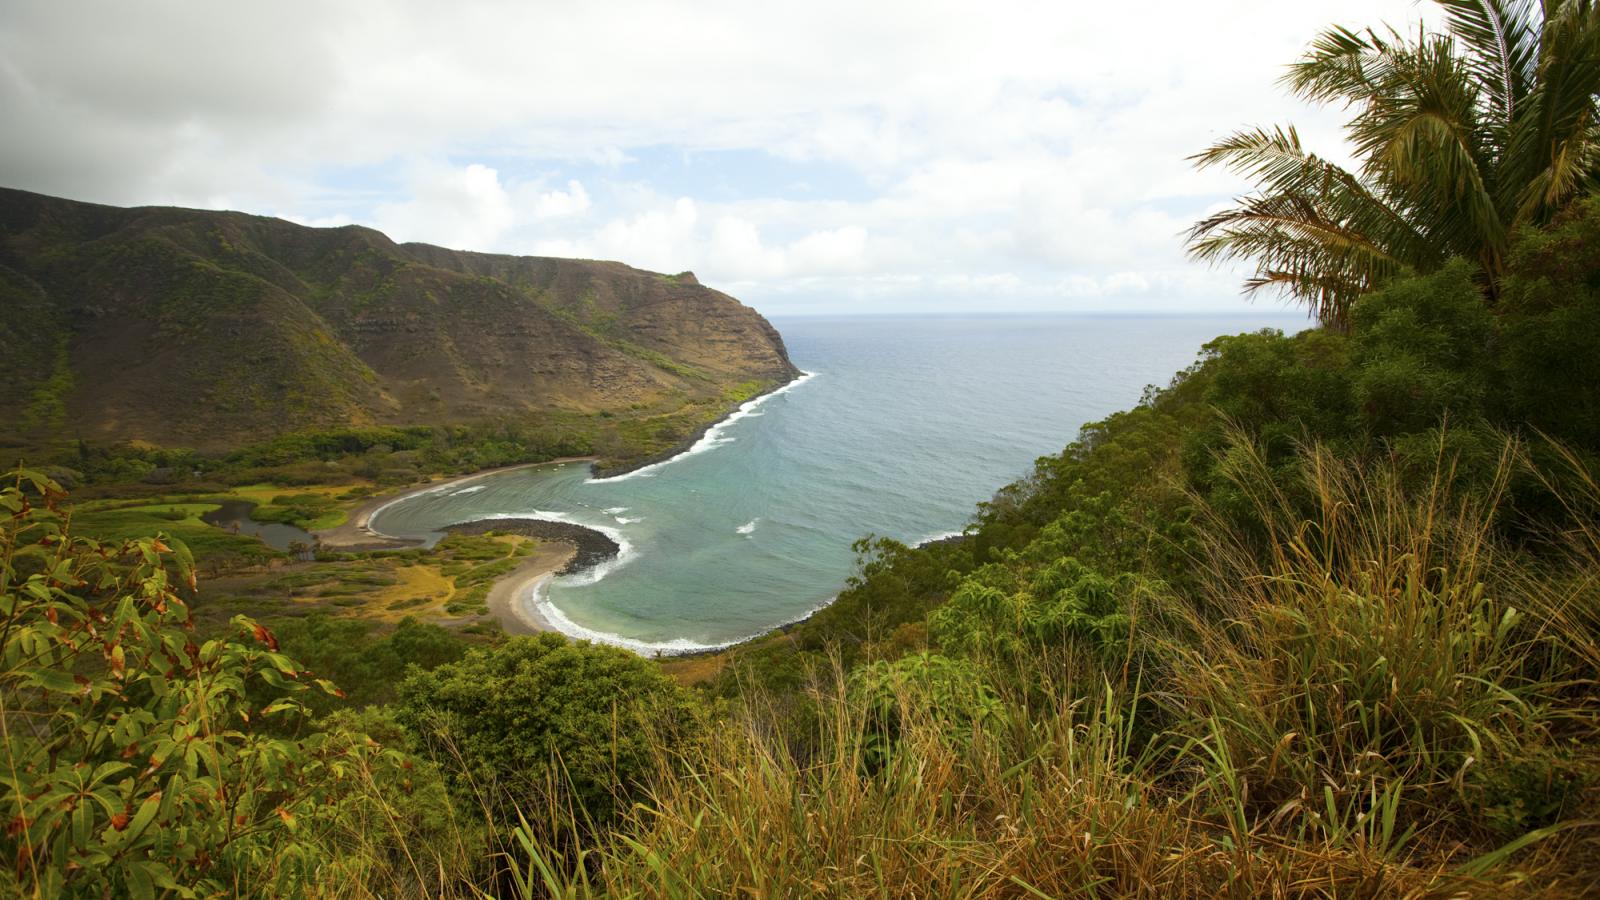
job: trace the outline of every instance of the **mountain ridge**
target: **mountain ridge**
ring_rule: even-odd
[[[293,431],[347,426],[448,424],[564,413],[650,417],[767,391],[798,374],[776,329],[755,311],[685,273],[664,276],[616,262],[486,254],[393,240],[363,225],[320,229],[253,214],[160,207],[111,208],[0,187],[0,339],[10,350],[0,370],[0,413],[22,422],[25,441],[63,437],[222,449]]]

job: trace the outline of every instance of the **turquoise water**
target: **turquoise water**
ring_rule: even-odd
[[[558,518],[603,529],[624,548],[615,563],[551,583],[547,595],[525,598],[565,632],[646,652],[702,650],[742,639],[804,616],[836,595],[855,565],[851,542],[870,533],[915,542],[959,531],[994,490],[1026,473],[1037,456],[1059,452],[1083,424],[1135,404],[1147,384],[1164,384],[1214,336],[1269,326],[1295,330],[1302,320],[1265,310],[1249,316],[1069,316],[774,318],[796,365],[813,375],[742,410],[688,453],[668,463],[613,479],[593,481],[584,463],[519,470],[401,501],[377,512],[371,525],[389,535],[424,536],[452,523],[493,516]]]

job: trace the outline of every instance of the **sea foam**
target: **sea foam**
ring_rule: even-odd
[[[958,537],[964,536],[966,532],[964,528],[955,530],[949,530],[935,533],[922,538],[911,544],[912,547],[920,547],[929,544]]]
[[[725,434],[726,429],[735,422],[752,415],[755,410],[770,399],[786,393],[815,377],[817,372],[803,372],[801,376],[774,391],[748,401],[726,417],[713,425],[693,444],[682,452],[665,460],[614,476],[587,479],[586,484],[610,483],[640,477],[653,477],[660,468],[690,456],[705,452],[735,440],[732,436]]]
[[[722,650],[757,638],[772,631],[804,621],[836,600],[835,595],[814,606],[799,616],[758,632],[725,641],[704,643],[684,638],[676,638],[664,641],[647,641],[587,627],[575,622],[549,598],[546,587],[549,581],[542,580],[533,585],[528,594],[518,600],[529,609],[560,632],[572,638],[615,646],[644,656],[674,656]]]

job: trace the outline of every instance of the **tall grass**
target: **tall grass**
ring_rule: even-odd
[[[1013,664],[984,667],[1003,701],[1001,715],[963,719],[963,733],[910,683],[896,695],[893,748],[884,756],[882,712],[850,691],[837,664],[812,681],[818,733],[798,742],[767,724],[769,703],[753,695],[716,739],[675,754],[664,750],[656,786],[611,835],[588,846],[582,868],[562,867],[524,830],[514,857],[522,896],[702,897],[1463,896],[1496,893],[1581,896],[1597,874],[1580,849],[1594,829],[1577,819],[1597,756],[1591,746],[1600,552],[1593,519],[1578,515],[1532,559],[1497,537],[1512,477],[1534,471],[1523,446],[1508,440],[1490,489],[1456,490],[1453,460],[1442,451],[1433,470],[1418,477],[1384,461],[1357,465],[1312,446],[1293,469],[1272,471],[1261,454],[1242,440],[1229,449],[1227,472],[1254,512],[1248,528],[1201,504],[1197,594],[1166,598],[1138,637],[1145,668],[1132,672],[1074,648],[1044,648],[1029,684],[1019,684]],[[1558,480],[1574,513],[1600,495],[1569,474]]]
[[[1513,472],[1527,465],[1521,446],[1508,441],[1489,490],[1456,491],[1452,461],[1442,454],[1432,473],[1412,485],[1393,466],[1346,463],[1323,448],[1310,448],[1287,486],[1249,444],[1235,443],[1226,474],[1250,500],[1260,529],[1241,530],[1213,515],[1203,521],[1202,596],[1186,608],[1186,633],[1170,645],[1174,668],[1171,700],[1194,760],[1239,781],[1238,788],[1213,783],[1252,823],[1264,816],[1301,838],[1342,841],[1347,809],[1395,820],[1392,850],[1401,852],[1405,834],[1441,825],[1458,837],[1477,829],[1511,835],[1558,818],[1570,803],[1576,769],[1560,739],[1575,718],[1590,718],[1594,709],[1570,689],[1592,673],[1558,645],[1586,640],[1573,623],[1548,616],[1558,606],[1575,611],[1570,597],[1557,601],[1550,585],[1525,576],[1528,564],[1497,543],[1494,524]]]

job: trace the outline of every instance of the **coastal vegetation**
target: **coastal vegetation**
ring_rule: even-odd
[[[1595,87],[1584,79],[1600,45],[1600,11],[1589,2],[1442,2],[1449,33],[1416,37],[1330,31],[1290,76],[1309,97],[1351,99],[1366,170],[1346,176],[1302,153],[1287,130],[1201,161],[1251,160],[1263,192],[1196,230],[1201,254],[1245,258],[1322,320],[1319,328],[1226,335],[1135,407],[1083,427],[1076,440],[980,507],[963,536],[918,547],[865,536],[857,572],[836,602],[801,624],[714,656],[665,664],[552,634],[508,639],[410,619],[389,591],[415,570],[468,594],[533,547],[528,535],[457,535],[438,547],[296,562],[202,565],[243,547],[198,520],[206,492],[125,498],[86,461],[76,504],[48,474],[24,469],[0,489],[0,711],[7,889],[28,896],[1207,896],[1585,896],[1594,890],[1600,809],[1600,285],[1600,199],[1593,195]],[[285,455],[240,457],[214,490],[241,492],[284,521],[324,523],[385,482],[340,467],[380,445],[426,472],[444,471],[436,430],[289,436]],[[262,474],[315,460],[338,476],[281,484]],[[340,614],[344,602],[385,609],[386,621]],[[151,457],[188,479],[200,466]]]

